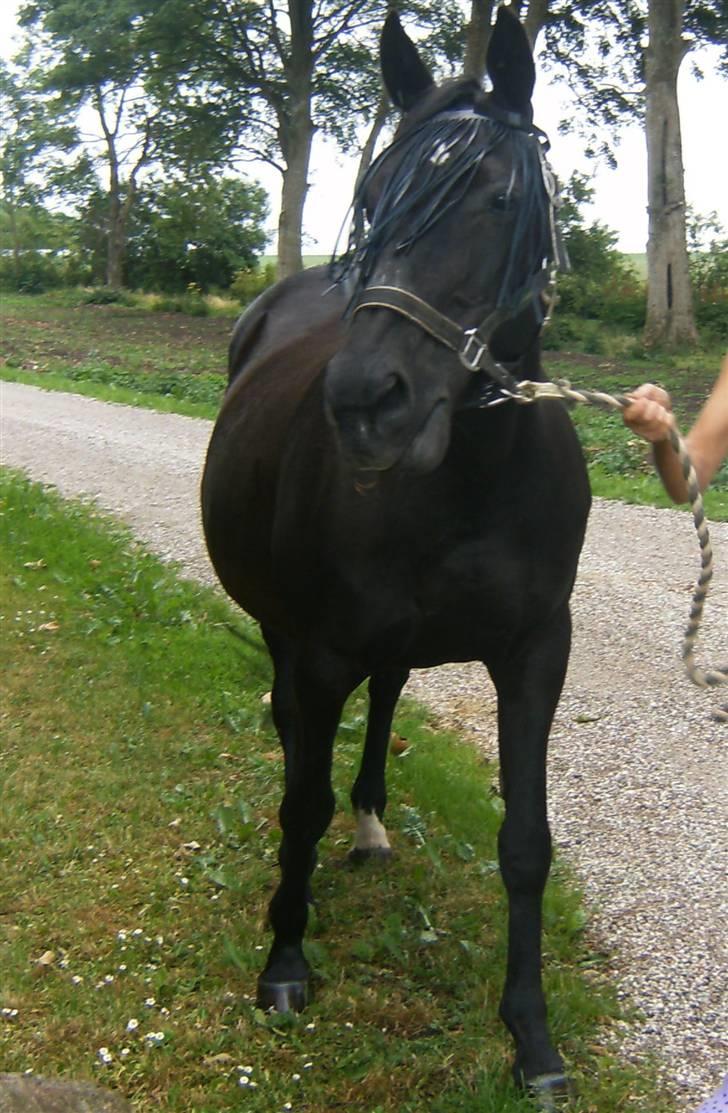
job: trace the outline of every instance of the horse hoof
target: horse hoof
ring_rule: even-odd
[[[564,1108],[566,1102],[575,1095],[573,1084],[567,1076],[559,1072],[555,1072],[534,1077],[526,1082],[526,1089],[539,1113],[553,1113]]]
[[[348,858],[349,863],[355,866],[360,866],[366,863],[371,862],[385,864],[389,862],[393,855],[391,848],[385,847],[360,848],[355,847],[349,851]]]
[[[258,980],[256,1002],[257,1007],[265,1011],[272,1010],[277,1013],[294,1012],[302,1012],[309,1002],[309,980],[271,981],[266,979],[264,974]]]

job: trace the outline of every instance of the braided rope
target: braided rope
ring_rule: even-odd
[[[684,441],[674,427],[669,434],[673,450],[678,454],[687,488],[694,523],[700,548],[701,568],[693,593],[689,618],[683,640],[682,658],[690,681],[701,687],[715,687],[728,683],[728,667],[702,670],[696,663],[694,653],[705,602],[713,575],[713,553],[697,477]],[[622,394],[612,395],[597,391],[573,388],[567,380],[540,382],[525,380],[511,394],[517,402],[527,404],[543,399],[558,399],[572,403],[590,405],[607,410],[620,410],[631,404],[632,399]],[[728,703],[713,713],[716,721],[728,723]]]

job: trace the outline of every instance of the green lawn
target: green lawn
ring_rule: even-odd
[[[468,746],[432,730],[421,710],[405,705],[395,727],[409,745],[404,755],[390,758],[388,819],[398,857],[388,870],[351,869],[344,864],[350,837],[347,796],[362,743],[365,703],[360,693],[349,702],[340,731],[336,762],[337,816],[323,845],[314,884],[319,905],[306,947],[317,974],[315,1003],[300,1017],[267,1017],[255,1009],[251,995],[267,942],[265,911],[276,877],[281,760],[263,696],[270,686],[269,664],[254,626],[209,590],[179,580],[114,524],[8,473],[0,488],[0,663],[3,675],[0,835],[2,878],[0,905],[0,1061],[5,1071],[92,1078],[126,1093],[140,1113],[160,1108],[170,1113],[275,1112],[288,1108],[315,1113],[344,1109],[366,1113],[524,1113],[530,1106],[511,1088],[509,1043],[496,1015],[504,969],[504,901],[496,861],[495,837],[502,813],[495,775]],[[581,1087],[572,1113],[675,1113],[649,1069],[619,1062],[611,1049],[620,1013],[610,986],[610,958],[590,948],[578,898],[558,865],[546,901],[545,968],[555,1034]]]

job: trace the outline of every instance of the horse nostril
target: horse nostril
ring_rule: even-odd
[[[407,384],[402,376],[393,372],[386,376],[380,385],[380,389],[372,407],[372,415],[378,428],[400,415],[409,407],[410,398]]]

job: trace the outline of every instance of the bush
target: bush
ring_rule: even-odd
[[[80,304],[85,304],[101,306],[114,305],[131,306],[135,305],[135,300],[132,294],[127,291],[117,288],[106,286],[96,287],[85,293]]]
[[[589,320],[595,320],[637,333],[644,327],[646,307],[646,292],[643,284],[631,271],[607,277],[604,281],[588,275],[572,273],[561,277],[558,286],[560,301],[560,310]]]
[[[267,240],[263,227],[267,211],[267,195],[258,184],[239,179],[208,177],[191,184],[185,181],[148,181],[136,199],[130,218],[124,280],[129,286],[172,295],[182,294],[191,282],[207,293],[213,288],[228,288],[236,272],[241,268],[254,266]]]
[[[698,327],[716,334],[717,339],[724,339],[728,332],[728,290],[721,294],[717,293],[713,298],[703,300],[699,296],[695,304],[695,317]]]
[[[262,266],[240,270],[236,273],[230,287],[230,293],[245,307],[276,281],[276,266],[269,262]]]
[[[560,312],[635,332],[642,330],[645,321],[646,297],[644,285],[621,253],[615,247],[617,237],[615,233],[597,221],[587,225],[580,209],[593,198],[593,189],[585,175],[573,174],[563,191],[563,203],[559,215],[559,221],[572,270],[559,278]]]
[[[207,303],[200,293],[194,290],[188,290],[186,293],[174,296],[157,296],[152,303],[152,311],[159,312],[179,313],[191,316],[207,316],[211,312]]]
[[[5,256],[0,259],[0,288],[28,294],[39,294],[62,286],[65,281],[63,261],[52,255],[34,251],[23,251],[18,260],[11,256]]]

